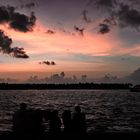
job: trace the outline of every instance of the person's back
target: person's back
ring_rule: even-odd
[[[58,115],[58,111],[56,110],[55,110],[51,113],[50,120],[50,132],[53,133],[60,133],[61,121]]]
[[[64,132],[66,132],[67,133],[72,131],[71,128],[71,122],[72,124],[71,116],[71,112],[69,110],[65,110],[62,115],[63,122],[64,128]]]
[[[13,116],[13,131],[16,132],[24,133],[26,130],[26,112],[27,114],[26,109],[27,105],[25,103],[21,103],[20,106],[20,110],[16,111]]]
[[[43,111],[38,109],[39,110],[33,110],[32,115],[32,131],[35,133],[39,133],[37,134],[43,133],[45,129],[42,124],[43,122],[43,118],[44,116]]]
[[[73,116],[72,122],[73,126],[73,132],[76,133],[81,134],[86,133],[86,125],[85,118],[85,114],[81,112],[81,110],[80,106],[76,106],[75,108],[75,112]]]

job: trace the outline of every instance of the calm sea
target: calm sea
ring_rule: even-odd
[[[88,132],[94,132],[98,131],[103,132],[136,132],[140,131],[140,93],[132,92],[125,90],[24,90],[26,91],[13,90],[1,91],[0,92],[0,132],[7,131],[11,131],[12,123],[12,116],[14,111],[18,110],[20,102],[25,102],[28,104],[28,108],[39,108],[44,110],[49,109],[58,109],[60,117],[64,109],[68,109],[72,111],[74,110],[74,106],[78,104],[82,107],[82,109],[86,114],[87,128]]]

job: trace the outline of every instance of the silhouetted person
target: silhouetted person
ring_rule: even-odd
[[[16,132],[25,133],[26,131],[26,111],[27,105],[25,103],[21,103],[20,105],[20,109],[14,113],[13,118],[13,131]]]
[[[80,106],[76,106],[75,108],[75,112],[72,119],[72,129],[75,134],[85,134],[86,132],[86,127],[85,114],[81,112],[81,110]]]
[[[53,133],[57,134],[60,133],[61,123],[61,121],[58,115],[58,111],[56,110],[55,110],[51,112],[50,119],[50,133],[51,133],[55,134]]]
[[[44,126],[43,125],[43,119],[45,116],[45,114],[43,110],[36,109],[38,110],[32,110],[30,116],[28,116],[32,118],[30,118],[31,120],[30,119],[31,122],[31,132],[33,133],[40,134],[44,132],[45,130]]]
[[[63,122],[64,128],[64,132],[67,133],[71,132],[72,131],[71,128],[72,124],[71,113],[69,110],[65,110],[62,115]]]

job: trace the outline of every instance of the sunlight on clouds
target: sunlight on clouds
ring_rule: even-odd
[[[11,59],[7,65],[6,63],[1,65],[1,71],[34,71],[32,70],[39,71],[56,71],[63,70],[64,68],[65,71],[69,70],[73,71],[82,70],[92,71],[93,70],[106,69],[105,66],[109,66],[113,69],[112,70],[117,68],[113,65],[113,61],[108,64],[105,59],[99,57],[116,56],[127,54],[134,55],[139,55],[140,46],[137,46],[130,48],[123,47],[123,42],[119,41],[118,37],[117,36],[117,30],[113,30],[112,34],[102,35],[101,34],[85,32],[85,33],[84,37],[77,35],[69,35],[61,31],[57,30],[55,34],[50,35],[45,33],[48,28],[43,25],[43,24],[38,22],[33,32],[30,32],[26,34],[24,33],[13,31],[15,30],[8,29],[6,25],[2,26],[0,26],[0,28],[5,30],[6,34],[10,35],[13,39],[13,46],[20,45],[19,47],[24,47],[27,53],[30,57],[28,60],[24,61],[18,60],[14,60],[14,64]],[[57,65],[52,67],[47,67],[43,65],[43,66],[38,64],[38,62],[44,60],[48,59],[50,61],[56,61]],[[111,65],[112,62],[112,67]]]

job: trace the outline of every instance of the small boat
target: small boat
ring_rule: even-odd
[[[140,92],[140,85],[137,85],[133,87],[129,90],[132,92]]]

